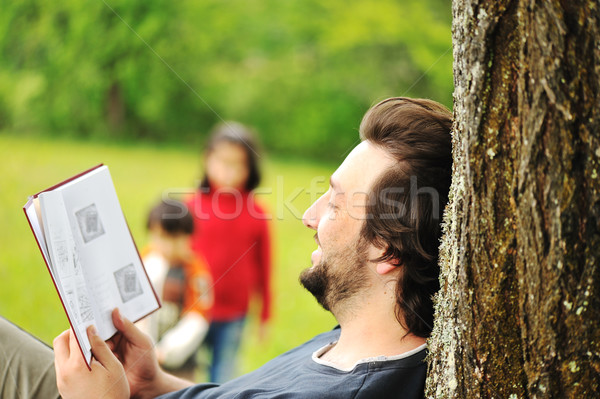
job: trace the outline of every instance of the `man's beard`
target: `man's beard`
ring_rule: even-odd
[[[350,245],[346,251],[326,255],[323,251],[319,263],[308,269],[303,270],[299,278],[302,285],[315,297],[317,301],[324,309],[335,313],[336,309],[345,301],[354,296],[366,286],[367,282],[366,273],[367,267],[366,250],[367,246],[365,241],[361,237],[355,245]]]

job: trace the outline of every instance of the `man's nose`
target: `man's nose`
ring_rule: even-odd
[[[317,203],[318,205],[319,200],[317,200],[306,210],[302,218],[302,221],[305,226],[311,229],[316,230],[317,230],[318,222]]]

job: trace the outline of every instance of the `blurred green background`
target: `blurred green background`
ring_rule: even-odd
[[[165,141],[198,145],[208,129],[222,118],[244,121],[259,131],[267,148],[275,151],[322,157],[341,156],[354,141],[356,129],[365,110],[377,100],[396,95],[431,97],[450,106],[452,94],[450,17],[450,2],[443,0],[398,1],[364,1],[216,0],[196,1],[66,0],[62,2],[1,0],[0,33],[0,129],[49,135],[104,139]]]
[[[165,190],[190,191],[200,176],[202,144],[212,125],[222,120],[238,120],[255,128],[267,153],[261,157],[265,174],[260,197],[272,213],[275,255],[274,298],[275,313],[268,339],[259,343],[252,319],[242,353],[243,372],[253,369],[272,357],[333,326],[335,322],[297,283],[298,273],[308,265],[315,245],[311,234],[298,219],[317,193],[325,191],[329,175],[358,140],[358,126],[364,113],[374,102],[390,96],[428,97],[452,106],[451,2],[444,0],[399,1],[231,0],[181,1],[67,0],[60,2],[0,0],[0,219],[0,313],[48,342],[68,325],[21,209],[28,196],[100,162],[109,165],[127,219],[139,247],[147,241],[143,224],[149,207]]]

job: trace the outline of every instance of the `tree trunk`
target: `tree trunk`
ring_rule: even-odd
[[[106,111],[108,126],[113,132],[122,129],[125,115],[125,106],[120,85],[116,81],[111,84],[106,97]]]
[[[436,320],[429,346],[431,354],[426,396],[444,398],[538,398],[548,397],[591,398],[600,394],[600,64],[600,0],[523,0],[509,1],[455,0],[453,6],[453,30],[455,91],[454,168],[450,203],[445,216],[445,232],[441,252],[442,288],[436,299]]]

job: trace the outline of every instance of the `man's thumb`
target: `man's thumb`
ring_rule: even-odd
[[[121,332],[126,339],[132,344],[138,346],[143,346],[146,340],[146,335],[129,320],[123,316],[121,314],[118,308],[115,308],[112,313],[112,317],[113,323],[116,329]]]

